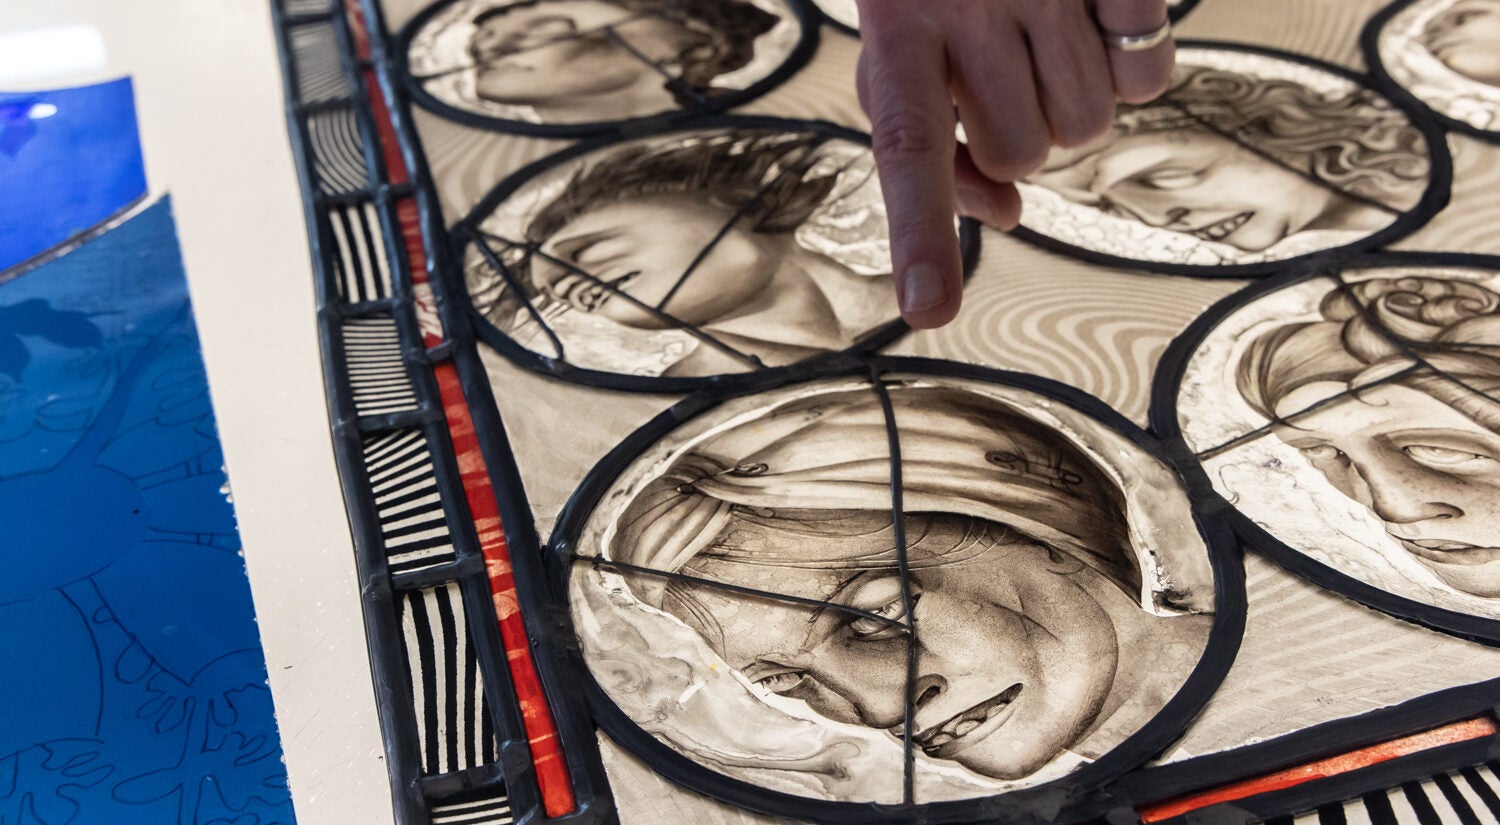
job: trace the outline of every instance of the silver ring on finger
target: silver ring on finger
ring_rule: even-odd
[[[1171,37],[1172,25],[1169,20],[1157,29],[1147,33],[1132,35],[1124,35],[1105,30],[1101,32],[1107,46],[1125,52],[1135,52],[1149,50],[1159,45]]]

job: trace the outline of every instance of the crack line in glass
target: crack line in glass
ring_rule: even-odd
[[[1332,406],[1351,400],[1357,400],[1364,393],[1398,381],[1421,371],[1423,367],[1418,363],[1374,381],[1344,390],[1285,416],[1278,416],[1266,424],[1255,428],[1214,447],[1194,453],[1200,463],[1213,459],[1226,452],[1267,435],[1277,426],[1297,426],[1293,423],[1301,418]]]
[[[1317,402],[1288,416],[1278,418],[1214,447],[1195,453],[1200,462],[1207,461],[1244,444],[1264,436],[1277,426],[1296,426],[1292,423],[1299,418],[1358,397],[1369,391],[1421,373],[1452,383],[1467,392],[1495,403],[1500,403],[1494,396],[1433,365],[1421,355],[1421,349],[1429,349],[1427,344],[1412,341],[1396,334],[1370,312],[1369,305],[1358,299],[1353,286],[1340,271],[1331,270],[1322,275],[1335,283],[1335,290],[1344,294],[1367,325],[1413,364],[1395,373],[1357,387],[1353,387]],[[1436,344],[1429,348],[1448,351],[1459,350],[1500,348],[1496,345],[1456,343],[1452,344]]]

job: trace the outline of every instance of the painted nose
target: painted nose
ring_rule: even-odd
[[[1426,478],[1397,472],[1378,462],[1358,468],[1369,492],[1370,506],[1377,516],[1391,525],[1412,525],[1436,519],[1450,519],[1462,517],[1465,512],[1458,505],[1438,500]]]
[[[1169,227],[1184,223],[1191,210],[1185,207],[1173,207],[1165,212],[1162,217],[1161,221],[1158,225],[1164,227]]]
[[[899,737],[906,723],[907,687],[903,666],[900,673],[882,674],[888,678],[872,678],[858,687],[849,686],[839,692],[854,706],[862,722],[871,727],[886,729]],[[928,674],[917,677],[910,686],[914,715],[943,696],[948,688],[948,681],[940,675]]]
[[[918,677],[911,685],[911,690],[913,717],[913,732],[920,730],[922,724],[916,721],[923,709],[941,699],[948,689],[948,682],[943,676],[935,674],[926,674]],[[887,728],[894,736],[902,737],[905,725],[906,694],[903,683],[902,688],[895,697],[897,703],[881,702],[879,710],[884,712],[879,720],[866,717],[866,721],[873,725]],[[860,711],[876,710],[876,706],[862,703]]]

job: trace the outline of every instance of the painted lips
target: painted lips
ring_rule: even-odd
[[[1017,683],[998,694],[950,718],[938,725],[930,727],[915,734],[912,738],[928,755],[941,758],[949,757],[988,735],[1008,721],[1013,703],[1024,687]]]
[[[1500,559],[1500,548],[1486,547],[1468,543],[1430,539],[1414,539],[1392,534],[1392,536],[1408,551],[1421,558],[1442,563],[1458,565],[1474,565],[1483,564]]]

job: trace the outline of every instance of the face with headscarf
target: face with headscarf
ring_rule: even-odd
[[[752,424],[719,434],[678,459],[628,506],[611,545],[614,560],[691,577],[673,582],[627,576],[639,596],[693,628],[727,663],[764,691],[796,699],[828,719],[906,735],[909,684],[911,740],[924,753],[996,779],[1024,779],[1067,752],[1081,753],[1101,729],[1133,732],[1175,689],[1182,659],[1206,630],[1207,616],[1179,615],[1204,601],[1204,592],[1147,592],[1119,486],[1063,436],[990,399],[949,388],[894,389],[902,446],[906,580],[893,518],[884,415],[872,390],[865,388],[793,402]],[[816,601],[815,606],[745,593],[746,589]],[[1149,639],[1162,656],[1154,661],[1139,647]]]
[[[1242,392],[1255,408],[1278,422],[1273,429],[1282,441],[1298,450],[1338,491],[1368,508],[1403,549],[1450,587],[1481,597],[1500,597],[1500,403],[1500,361],[1492,348],[1500,344],[1500,296],[1479,284],[1457,280],[1416,277],[1365,281],[1329,294],[1320,308],[1325,321],[1288,325],[1256,339],[1241,361],[1238,380]]]
[[[1102,711],[1114,685],[1120,651],[1113,614],[1135,610],[1117,587],[1081,563],[990,521],[909,513],[906,520],[911,570],[909,593],[904,592],[888,513],[817,514],[819,524],[842,519],[851,530],[815,537],[802,528],[737,521],[724,538],[682,570],[702,579],[823,601],[851,609],[817,608],[745,597],[706,585],[673,585],[663,607],[702,633],[727,663],[764,690],[801,700],[828,719],[887,730],[899,738],[904,731],[908,648],[915,648],[912,731],[913,744],[932,758],[953,760],[983,775],[1012,780],[1030,775],[1079,741]],[[775,567],[758,562],[756,548],[820,559],[828,568]]]

